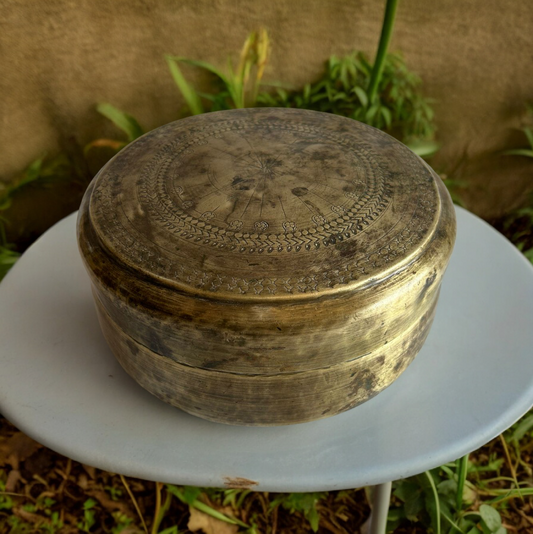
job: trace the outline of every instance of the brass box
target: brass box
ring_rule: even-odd
[[[403,144],[380,131],[350,119],[312,111],[268,108],[224,111],[179,120],[150,132],[124,149],[97,174],[84,197],[78,220],[79,247],[92,282],[97,310],[104,335],[121,365],[139,384],[164,401],[200,417],[219,422],[246,425],[274,425],[304,422],[337,414],[366,401],[392,383],[409,364],[423,345],[433,319],[442,278],[455,240],[455,217],[452,202],[439,177]]]

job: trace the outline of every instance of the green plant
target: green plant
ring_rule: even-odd
[[[128,144],[144,134],[144,131],[135,118],[127,113],[120,110],[111,104],[103,102],[96,105],[96,110],[102,115],[108,119],[116,126],[126,134],[127,141],[116,140],[105,138],[99,138],[87,144],[84,149],[85,156],[94,148],[109,148],[115,151],[118,151]]]
[[[524,254],[529,261],[533,264],[533,193],[529,198],[526,206],[513,211],[506,216],[503,222],[502,228],[503,232]],[[524,148],[513,149],[502,151],[503,155],[519,156],[524,157],[533,158],[533,105],[528,105],[521,130],[525,135],[530,147]]]
[[[10,223],[4,214],[11,208],[18,197],[26,192],[28,188],[37,187],[51,188],[55,184],[61,181],[82,180],[81,173],[72,159],[64,153],[51,156],[45,154],[31,162],[25,170],[11,182],[0,184],[0,281],[20,256],[14,244],[7,242],[6,227]]]
[[[0,245],[6,246],[6,241],[5,226],[8,222],[1,214],[10,208],[15,198],[28,187],[36,184],[47,187],[56,181],[69,179],[72,174],[72,163],[66,155],[62,153],[53,157],[49,157],[45,154],[32,162],[20,175],[10,182],[0,184],[0,241]]]
[[[190,113],[195,114],[200,114],[206,111],[216,111],[225,109],[251,107],[255,105],[258,99],[259,89],[269,54],[270,47],[268,35],[265,29],[250,34],[246,40],[240,54],[239,62],[235,70],[230,57],[228,58],[226,72],[222,71],[208,62],[169,55],[164,56],[168,65],[173,79],[185,100]],[[215,76],[217,91],[213,93],[205,93],[196,91],[187,81],[180,68],[180,64],[185,64],[203,69]],[[202,99],[208,102],[209,108],[205,108]]]
[[[369,102],[373,103],[375,99],[380,81],[382,77],[384,63],[389,45],[393,27],[398,0],[387,0],[386,5],[384,18],[378,49],[374,63],[368,89]]]
[[[398,528],[405,520],[421,523],[433,533],[440,534],[456,533],[469,534],[503,534],[507,531],[502,525],[501,515],[495,507],[496,501],[492,506],[486,503],[480,505],[478,510],[471,509],[478,497],[478,489],[466,479],[468,473],[480,472],[468,461],[468,456],[460,459],[454,464],[448,464],[416,476],[393,483],[395,502],[401,502],[401,506],[394,506],[389,513],[388,531]],[[491,490],[484,493],[499,496],[499,490]],[[507,497],[511,491],[516,496],[515,490],[505,490]]]
[[[519,156],[523,156],[533,158],[533,105],[528,105],[526,108],[526,116],[524,120],[524,124],[521,130],[525,135],[530,146],[526,148],[512,149],[503,151],[502,154],[507,155]]]
[[[133,520],[123,513],[117,511],[112,513],[113,518],[115,523],[111,530],[111,534],[119,534],[130,526]]]
[[[410,72],[400,54],[387,54],[383,62],[383,72],[379,81],[377,95],[371,100],[368,89],[373,70],[365,55],[361,52],[355,52],[347,56],[340,58],[333,56],[327,61],[324,75],[313,84],[306,84],[302,90],[293,92],[279,87],[274,94],[261,94],[259,100],[262,105],[300,108],[332,113],[349,117],[383,130],[398,137],[419,155],[428,157],[437,151],[438,146],[433,140],[435,128],[433,121],[434,114],[429,101],[419,92],[420,80],[416,75]]]
[[[506,215],[498,225],[500,230],[505,234],[526,257],[529,261],[533,263],[533,194],[531,194],[528,200],[528,204],[521,208],[514,210]]]
[[[13,501],[10,495],[6,492],[5,479],[5,474],[4,470],[0,470],[0,511],[5,510],[11,510],[13,506]]]
[[[237,519],[226,515],[216,510],[199,499],[201,495],[205,490],[202,488],[186,486],[181,488],[167,483],[166,487],[168,492],[177,498],[182,502],[210,516],[227,523],[237,525],[249,529],[251,526]]]
[[[97,503],[94,499],[90,498],[84,502],[83,507],[83,520],[77,524],[78,529],[82,530],[84,532],[90,532],[90,529],[94,526],[95,522],[95,510],[93,510]]]
[[[19,258],[20,254],[13,249],[15,245],[9,244],[4,245],[0,245],[0,281],[2,280],[10,269],[16,262]]]
[[[291,493],[287,494],[280,494],[270,502],[271,509],[280,505],[291,513],[297,512],[302,513],[308,521],[314,533],[318,531],[320,518],[317,507],[318,502],[327,494],[324,493]]]

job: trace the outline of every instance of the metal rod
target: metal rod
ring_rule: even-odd
[[[390,502],[391,490],[392,482],[388,482],[374,486],[372,498],[372,510],[370,522],[369,534],[385,534],[386,532],[387,519]]]

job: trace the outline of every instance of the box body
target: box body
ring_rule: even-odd
[[[153,131],[127,147],[99,172],[85,195],[78,221],[79,247],[89,273],[102,330],[112,350],[126,371],[148,391],[185,411],[213,421],[247,425],[274,425],[304,422],[340,413],[371,398],[394,381],[418,353],[431,327],[443,275],[453,247],[456,226],[453,205],[439,177],[425,163],[392,137],[352,120],[316,112],[274,109],[249,109],[214,113],[180,120]]]

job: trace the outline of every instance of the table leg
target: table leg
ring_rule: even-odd
[[[391,490],[392,482],[388,482],[374,486],[372,498],[372,509],[370,523],[369,534],[386,534],[386,529],[387,519],[390,502]]]

